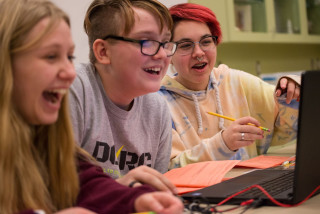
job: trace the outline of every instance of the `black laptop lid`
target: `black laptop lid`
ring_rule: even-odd
[[[320,71],[307,71],[302,73],[301,96],[299,109],[298,128],[297,144],[296,159],[295,173],[294,188],[294,203],[300,202],[308,196],[320,183]]]

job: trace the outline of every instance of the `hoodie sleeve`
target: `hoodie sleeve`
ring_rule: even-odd
[[[249,153],[249,158],[262,154],[266,154],[270,146],[282,145],[296,139],[299,103],[298,101],[294,100],[289,104],[285,103],[286,93],[277,98],[275,95],[275,87],[247,73],[241,72],[241,75],[239,75],[241,86],[244,90],[250,116],[258,119],[263,127],[268,127],[271,131],[270,133],[266,132],[264,140],[257,140],[255,143],[255,150],[258,152],[255,154],[252,147],[247,149]],[[300,78],[296,76],[285,76],[299,84]],[[236,73],[241,71],[232,71]]]
[[[292,100],[290,104],[286,104],[286,93],[279,97],[275,97],[276,102],[277,114],[274,126],[274,132],[272,140],[272,145],[281,145],[296,139],[298,126],[298,120],[299,102],[296,100]],[[279,78],[276,89],[277,88],[279,87],[279,83],[282,78],[287,78],[293,80],[297,85],[301,85],[301,77],[296,75],[288,75],[280,78]]]

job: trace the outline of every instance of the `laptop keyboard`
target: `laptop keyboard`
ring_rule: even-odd
[[[293,187],[294,170],[284,170],[284,173],[278,177],[258,183],[258,185],[262,186],[271,196],[274,196],[289,189]],[[253,188],[239,195],[238,197],[253,198],[258,198],[264,195],[264,194],[261,190],[256,188]]]

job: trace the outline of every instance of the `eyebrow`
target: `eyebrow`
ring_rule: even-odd
[[[180,42],[187,42],[192,41],[193,43],[193,40],[189,38],[181,38],[181,39],[177,41],[175,41],[179,43]],[[205,34],[201,36],[200,39],[200,40],[208,36],[211,36],[211,34]]]
[[[142,32],[138,32],[132,35],[132,36],[137,37],[145,37],[143,36],[148,37],[154,37],[160,35],[157,33],[152,32],[154,31],[140,31]],[[171,32],[167,32],[164,36],[164,38],[166,38],[170,39],[171,37]]]
[[[58,49],[62,47],[62,45],[57,43],[54,43],[50,44],[40,47],[44,49],[51,48],[58,48]],[[74,43],[67,49],[74,50],[75,48],[75,44]]]

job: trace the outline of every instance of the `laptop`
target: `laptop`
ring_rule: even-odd
[[[303,200],[315,189],[320,185],[320,120],[320,70],[318,71],[306,71],[301,74],[302,79],[301,86],[301,96],[299,107],[298,129],[297,138],[296,156],[295,167],[290,169],[286,169],[278,167],[260,170],[255,170],[237,177],[225,181],[199,190],[181,195],[185,200],[190,201],[196,200],[201,202],[217,204],[228,197],[255,184],[259,184],[266,189],[271,196],[282,203],[291,204],[295,204]],[[260,199],[263,205],[275,205],[257,187],[238,195],[224,204],[239,204],[244,201],[251,199]],[[284,179],[290,179],[288,181],[284,180],[284,185],[280,183]],[[318,190],[316,194],[320,193]]]

